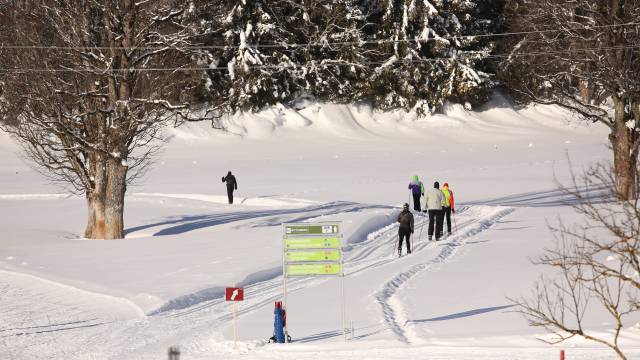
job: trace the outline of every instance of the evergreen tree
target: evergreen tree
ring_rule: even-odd
[[[489,25],[498,22],[481,18],[491,14],[486,11],[489,1],[449,0],[381,0],[372,4],[372,22],[377,25],[372,29],[372,38],[378,42],[376,51],[372,59],[377,65],[370,90],[370,96],[377,108],[388,109],[401,107],[407,109],[415,107],[419,113],[431,112],[442,106],[446,100],[461,101],[473,101],[489,84],[489,75],[477,68],[492,51],[493,43],[481,41],[472,36],[489,33],[494,27]]]
[[[209,51],[210,60],[209,83],[210,98],[216,106],[229,111],[259,109],[266,105],[290,101],[302,94],[309,94],[324,100],[342,102],[356,98],[365,70],[361,64],[364,58],[358,48],[366,18],[353,0],[307,0],[299,2],[280,1],[245,0],[234,5],[223,0],[208,6],[208,28],[215,29],[205,41],[207,45],[222,44],[221,48],[214,48]]]
[[[481,103],[492,84],[490,73],[492,64],[486,61],[495,46],[489,37],[473,37],[493,32],[502,24],[500,19],[503,0],[305,0],[297,2],[282,0],[244,0],[236,3],[219,0],[208,2],[200,16],[204,45],[210,45],[206,92],[209,102],[221,111],[255,110],[281,102],[286,104],[301,95],[310,95],[322,101],[340,102],[369,101],[378,109],[415,108],[421,113],[428,113],[438,109],[445,101]]]
[[[350,0],[308,0],[304,2],[306,23],[299,30],[303,32],[305,40],[313,45],[302,49],[296,58],[302,66],[300,89],[304,92],[308,92],[321,100],[336,102],[351,102],[361,98],[363,89],[368,81],[370,70],[367,64],[367,58],[362,48],[364,39],[364,28],[366,24],[366,17],[358,1]]]
[[[295,85],[288,69],[297,66],[291,57],[291,48],[280,47],[284,44],[295,44],[298,40],[290,30],[300,25],[303,21],[301,11],[287,1],[273,1],[247,0],[232,2],[220,0],[211,2],[205,14],[210,32],[204,40],[204,44],[209,46],[209,65],[207,88],[209,92],[209,99],[215,107],[228,111],[245,110],[257,110],[266,105],[274,104],[278,102],[291,100]],[[258,44],[272,47],[259,47]]]

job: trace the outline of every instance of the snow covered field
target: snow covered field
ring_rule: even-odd
[[[579,340],[552,348],[535,339],[543,333],[528,327],[525,320],[510,307],[507,298],[526,294],[542,270],[529,262],[553,240],[546,226],[558,216],[567,221],[579,220],[555,189],[554,174],[561,181],[568,180],[567,152],[577,169],[592,161],[611,158],[604,127],[579,125],[554,107],[537,107],[517,112],[496,102],[489,110],[472,114],[452,105],[445,114],[420,120],[402,113],[373,113],[365,106],[312,105],[299,112],[283,108],[236,116],[226,121],[231,133],[219,134],[202,123],[171,131],[172,139],[142,183],[129,188],[126,212],[126,240],[92,241],[81,239],[85,216],[84,199],[64,193],[22,162],[17,146],[0,134],[0,310],[0,357],[14,359],[163,359],[169,346],[180,345],[183,359],[300,359],[304,358],[361,359],[557,359],[560,347],[567,350],[567,359],[615,359],[613,352]],[[273,331],[273,302],[281,299],[281,222],[343,220],[345,237],[347,320],[354,323],[354,337],[345,343],[340,330],[339,283],[335,278],[298,279],[290,281],[288,319],[294,343],[285,345],[264,344]],[[393,257],[397,232],[395,221],[399,206],[410,199],[407,187],[410,175],[419,175],[429,188],[435,180],[449,182],[458,202],[454,235],[440,243],[426,241],[426,229],[416,231],[412,256]],[[224,286],[245,286],[245,301],[240,306],[238,350],[233,346],[229,304],[224,302]],[[640,324],[624,330],[623,342],[633,358],[640,358]],[[239,188],[234,206],[227,205],[224,185],[219,180],[229,169],[237,175]],[[589,327],[603,332],[611,330],[605,315],[595,312],[588,318]],[[417,230],[426,218],[417,216]]]

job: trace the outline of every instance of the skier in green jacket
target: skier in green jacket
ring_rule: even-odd
[[[420,212],[421,210],[420,198],[424,195],[424,185],[419,179],[417,175],[414,175],[411,180],[408,187],[411,191],[413,198],[414,207],[414,211]]]

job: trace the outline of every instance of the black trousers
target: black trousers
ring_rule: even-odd
[[[428,210],[429,220],[428,235],[431,237],[434,233],[434,229],[435,231],[436,240],[440,238],[442,234],[443,216],[443,210]]]
[[[228,199],[229,204],[233,204],[233,193],[234,189],[233,188],[229,189],[228,187],[227,191]]]
[[[446,219],[447,230],[450,235],[452,231],[451,222],[451,207],[445,207],[443,210],[445,219]]]
[[[436,231],[438,235],[435,237],[439,238],[442,237],[444,224],[445,213],[444,209],[443,209],[439,211],[437,218],[436,227]]]
[[[417,211],[421,211],[421,206],[420,201],[421,195],[419,194],[413,194],[413,198],[414,210]]]
[[[411,233],[411,229],[407,228],[400,227],[399,230],[399,237],[398,252],[400,253],[402,248],[403,240],[404,239],[406,239],[406,243],[407,253],[411,253],[410,240]]]

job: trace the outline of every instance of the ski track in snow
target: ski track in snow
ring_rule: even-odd
[[[367,234],[366,239],[347,246],[345,254],[345,276],[351,276],[367,270],[377,268],[398,260],[395,256],[397,231],[398,225],[394,222],[390,224],[385,224],[379,229]],[[457,214],[463,214],[478,208],[478,218],[460,224],[460,230],[465,234],[451,237],[453,242],[437,255],[436,260],[432,260],[427,263],[414,266],[404,274],[414,272],[410,275],[398,275],[405,277],[405,281],[419,272],[416,268],[424,270],[434,264],[442,263],[455,252],[455,246],[461,244],[467,239],[487,229],[504,216],[512,212],[513,208],[500,208],[475,206],[462,208]],[[241,316],[269,305],[281,298],[282,286],[281,270],[276,276],[268,280],[245,285],[246,300],[237,315]],[[228,322],[231,318],[231,313],[220,293],[220,297],[182,310],[175,310],[159,313],[160,316],[178,318],[188,317],[190,322],[196,322],[201,318],[215,317],[215,323],[221,323]],[[328,279],[324,278],[293,278],[287,281],[288,288],[290,293],[306,288],[316,286]],[[419,254],[422,250],[434,248],[439,243],[422,241],[414,245],[413,254]],[[396,316],[388,317],[382,317],[394,333],[396,328],[401,329],[397,322]],[[429,222],[427,216],[417,215],[419,219],[416,223],[416,228],[424,226]],[[483,217],[486,208],[493,209],[488,217]],[[207,339],[194,339],[194,343],[204,343]],[[261,226],[275,219],[260,220]],[[392,295],[402,284],[398,284],[397,288],[386,294]],[[355,210],[342,208],[341,212]],[[213,326],[209,321],[205,326]],[[392,310],[389,314],[398,314]],[[423,236],[427,237],[425,228]],[[355,203],[350,206],[359,207]],[[392,243],[392,249],[388,248]],[[388,308],[394,309],[393,305]]]
[[[70,319],[78,318],[77,322],[61,323],[55,326],[45,323],[47,330],[62,329],[66,326],[82,328],[81,342],[85,349],[90,349],[102,358],[126,358],[134,356],[146,357],[176,343],[182,342],[184,347],[201,353],[211,349],[211,331],[229,321],[232,315],[228,305],[224,300],[224,288],[208,289],[170,301],[147,317],[107,321],[102,317],[91,314],[81,317],[66,316]],[[403,329],[401,304],[394,298],[394,294],[415,275],[445,261],[455,254],[458,245],[464,245],[467,239],[489,228],[499,219],[511,212],[514,208],[501,208],[482,206],[460,208],[459,214],[472,213],[473,219],[460,224],[461,235],[452,236],[446,247],[435,257],[426,262],[411,266],[386,283],[376,297],[382,308],[383,320],[400,339],[408,343],[412,342]],[[345,275],[350,276],[396,262],[397,226],[394,216],[386,216],[386,223],[381,220],[373,229],[370,223],[362,234],[357,229],[345,247]],[[250,275],[239,285],[245,288],[245,300],[238,312],[239,317],[269,305],[282,297],[282,269],[278,267]],[[394,207],[343,202],[307,207],[308,212],[297,212],[258,217],[238,226],[276,226],[283,222],[309,220],[327,216],[334,218],[342,213],[379,209],[396,211]],[[45,346],[39,337],[49,335],[47,341],[62,341],[77,347],[78,338],[57,340],[58,331],[46,332],[32,331],[28,338],[18,342],[11,347],[6,346],[6,340],[13,340],[18,334],[11,332],[10,339],[2,338],[0,344],[5,343],[5,348],[25,354],[25,358],[33,358],[45,349],[56,352],[53,357],[63,355],[70,359],[88,357],[87,353],[70,354],[65,351],[66,345]],[[290,292],[316,286],[327,280],[326,278],[292,278],[286,282]],[[82,297],[92,298],[90,293],[65,298],[70,302],[65,307],[83,313],[82,307],[88,303]],[[436,248],[436,242],[420,241],[420,236],[413,247],[413,255],[399,260],[411,259],[426,250]],[[429,221],[426,216],[418,214],[416,224],[416,235],[426,237],[426,229],[420,230]],[[34,350],[25,352],[24,346],[31,346]],[[109,336],[110,342],[102,341],[103,336]],[[45,352],[43,356],[52,355]],[[37,294],[44,297],[48,294]]]
[[[430,269],[435,265],[444,263],[451,259],[457,252],[460,247],[464,245],[469,238],[474,236],[483,231],[487,230],[503,217],[513,212],[515,208],[502,208],[498,207],[493,214],[487,218],[469,222],[465,224],[461,224],[461,228],[457,231],[462,231],[461,235],[454,235],[447,239],[446,245],[435,258],[428,261],[414,265],[407,270],[400,273],[389,280],[375,296],[382,309],[382,313],[384,321],[389,328],[395,333],[399,340],[405,343],[411,343],[416,341],[416,337],[404,329],[407,321],[401,301],[394,295],[415,276]]]
[[[145,316],[138,307],[126,299],[94,293],[30,275],[4,271],[0,271],[0,352],[9,359],[23,359],[72,358],[68,352],[70,340],[77,344],[88,344],[99,341],[102,334],[110,332],[109,327],[127,323],[141,319]]]

